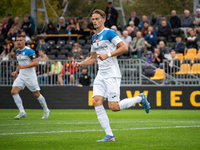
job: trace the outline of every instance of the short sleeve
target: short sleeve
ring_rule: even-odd
[[[96,52],[96,50],[94,48],[92,44],[91,46],[91,52]]]
[[[31,49],[29,51],[28,57],[32,60],[36,58],[36,56],[35,52]]]
[[[120,38],[114,30],[110,29],[108,33],[109,39],[109,41],[113,43],[115,45],[116,45],[122,41]]]

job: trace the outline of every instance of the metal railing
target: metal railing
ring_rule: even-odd
[[[163,70],[161,70],[163,74],[163,78],[159,80],[153,80],[150,78],[154,76],[157,69],[154,65],[150,64],[147,68],[144,60],[140,59],[119,59],[118,61],[120,69],[122,75],[121,86],[169,86],[173,85],[180,86],[186,86],[190,85],[195,86],[200,86],[200,70],[200,66],[197,64],[200,64],[200,59],[190,60],[191,61],[183,60],[180,64],[174,63],[173,68],[169,68],[169,61],[165,60],[163,62]],[[49,61],[40,61],[36,69],[37,76],[40,86],[62,86],[60,85],[69,86],[77,86],[79,83],[79,79],[82,73],[82,68],[76,69],[73,66],[74,61],[66,60],[51,60]],[[13,61],[5,61],[1,62],[0,67],[0,86],[12,86],[14,79],[11,74],[16,70],[17,66],[17,61],[15,60]],[[98,66],[96,62],[95,64],[88,66],[88,73],[91,82],[90,86],[92,86],[95,78],[98,72]],[[62,64],[61,68],[57,67],[57,71],[55,68],[53,71],[53,64],[54,66],[59,63]],[[185,64],[186,67],[180,66]],[[80,60],[74,60],[79,62]],[[64,66],[66,66],[64,70],[63,69]],[[152,73],[148,75],[151,71]],[[147,69],[152,68],[149,70]]]

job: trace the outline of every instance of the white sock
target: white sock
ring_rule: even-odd
[[[111,130],[108,117],[106,113],[105,109],[103,105],[100,106],[96,107],[95,106],[96,113],[99,121],[102,127],[105,131],[106,135],[114,136],[113,135],[112,130]]]
[[[123,100],[122,99],[119,103],[120,109],[121,110],[128,108],[129,108],[135,104],[140,102],[142,99],[142,98],[138,96],[136,97],[131,98],[127,98]]]
[[[44,111],[48,110],[46,102],[44,97],[40,94],[40,95],[37,99],[41,105]]]
[[[12,95],[15,103],[20,111],[21,112],[25,112],[22,102],[21,97],[20,98],[19,94],[15,94],[17,95]]]

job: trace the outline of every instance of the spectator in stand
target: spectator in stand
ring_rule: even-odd
[[[187,37],[187,32],[189,28],[193,28],[193,19],[190,15],[190,11],[189,10],[185,10],[184,12],[184,16],[186,16],[182,19],[181,24],[181,28],[180,28],[184,33],[186,39]]]
[[[4,23],[0,22],[0,29],[2,35],[3,24]]]
[[[172,10],[171,13],[170,21],[171,27],[172,27],[171,32],[173,32],[173,30],[180,27],[181,26],[181,22],[180,18],[176,15],[176,11],[174,10]]]
[[[19,18],[17,16],[14,21],[14,23],[11,27],[7,35],[9,35],[11,31],[12,28],[14,28],[14,33],[18,33],[21,26],[20,21],[19,23]]]
[[[84,30],[85,28],[86,30],[88,23],[82,18],[84,17],[79,17],[78,22],[80,29]]]
[[[85,86],[89,86],[91,82],[91,80],[90,82],[91,78],[89,74],[88,73],[88,68],[83,66],[82,69],[82,73],[79,78],[79,84],[76,86],[80,87]]]
[[[130,21],[133,21],[135,26],[138,27],[139,23],[140,23],[140,19],[136,16],[136,12],[134,11],[131,12],[131,16],[128,21],[129,26],[130,24],[129,25]],[[135,31],[135,33],[136,33],[136,32]]]
[[[62,31],[66,31],[68,25],[67,24],[65,21],[65,18],[61,16],[59,19],[59,24],[58,22],[56,29],[57,27],[57,31],[61,33]]]
[[[129,26],[126,28],[128,32],[128,34],[131,38],[132,39],[137,36],[135,35],[137,34],[135,34],[130,26]]]
[[[30,22],[32,26],[31,25],[32,30],[32,34],[30,35],[34,34],[35,28],[35,21],[31,16],[30,12],[28,10],[25,15],[27,18],[28,16],[29,22]]]
[[[154,51],[154,56],[152,62],[154,66],[158,68],[161,67],[162,69],[163,64],[164,56],[161,52],[160,54],[160,50],[157,48],[155,48]]]
[[[139,30],[136,34],[136,37],[134,37],[130,45],[131,53],[132,55],[137,54],[137,58],[140,58],[142,53],[144,50],[145,45],[145,41],[143,37],[142,39],[142,35],[140,31]]]
[[[138,27],[140,31],[141,31],[141,30],[144,26],[143,25],[144,21],[148,21],[148,20],[147,16],[145,15],[142,16],[142,20],[139,24]],[[148,22],[148,23],[149,23],[150,22]]]
[[[84,59],[84,56],[82,54],[82,50],[79,45],[78,43],[74,43],[72,51],[74,59]]]
[[[128,35],[128,31],[124,30],[126,31],[123,31],[123,37],[121,38],[124,43],[125,43],[128,48],[129,48],[129,46],[132,40],[131,36]]]
[[[105,27],[108,27],[109,28],[114,25],[117,25],[118,14],[117,10],[113,7],[112,2],[108,2],[108,5],[105,11],[106,15],[106,18]]]
[[[32,29],[32,25],[29,21],[29,18],[27,17],[24,18],[24,23],[22,25],[20,29],[23,31],[25,31],[27,36],[31,37],[33,30]]]
[[[8,61],[10,57],[11,48],[9,44],[5,44],[7,45],[4,45],[4,49],[0,56],[0,62],[4,61]]]
[[[12,49],[14,45],[13,44],[12,39],[9,37],[8,36],[5,40],[5,45],[8,44],[10,45],[11,49]]]
[[[120,32],[121,31],[118,31],[116,26],[114,25],[110,28],[112,29],[116,32],[119,37],[121,38],[122,36]]]
[[[17,33],[16,33],[14,28],[12,27],[10,30],[10,34],[7,36],[10,37],[14,42],[16,39]]]
[[[198,39],[195,35],[195,34],[194,30],[191,30],[190,33],[190,37],[187,38],[186,42],[186,46],[189,50],[189,48],[193,48],[197,49],[198,52],[198,42],[197,44],[198,40]]]
[[[160,53],[162,53],[165,57],[165,54],[169,54],[168,48],[166,47],[164,41],[160,41],[159,43],[159,47]]]
[[[52,22],[49,22],[49,23],[46,30],[44,34],[58,34],[58,33],[55,27],[54,27]]]
[[[171,30],[168,26],[167,28],[167,22],[166,21],[162,21],[162,23],[160,27],[159,25],[157,36],[157,40],[160,41],[161,39],[165,41],[166,43],[169,39],[171,34]],[[163,36],[164,38],[165,39],[162,38]]]
[[[10,61],[8,68],[9,66],[9,68],[12,72],[16,70],[17,68],[17,60],[16,62],[17,58],[16,60],[16,54],[14,50],[12,49],[10,53],[9,61]]]
[[[135,26],[133,21],[131,21],[130,20],[129,25],[134,33],[136,34],[139,30],[138,27]]]
[[[74,68],[74,65],[76,61],[74,59],[72,54],[70,53],[68,56],[68,61],[65,62],[62,70],[62,73],[58,75],[58,80],[60,85],[62,85],[66,83],[69,83],[70,82],[72,86],[74,83],[75,79],[74,75],[75,76],[77,69],[78,68]]]
[[[177,54],[178,53],[182,53],[184,55],[185,48],[185,44],[183,43],[180,35],[179,34],[176,38],[176,43],[173,45],[171,50],[175,50]]]
[[[157,41],[156,33],[153,31],[153,27],[151,26],[148,27],[148,32],[145,36],[145,44],[144,55],[146,51],[146,49],[147,49],[151,50],[152,52],[155,47],[156,47]]]
[[[161,18],[159,25],[160,26],[162,26],[162,21],[166,21],[168,29],[169,27],[170,29],[170,31],[172,27],[170,22],[168,22],[165,15],[162,15]]]
[[[14,20],[12,18],[12,14],[9,13],[8,16],[8,24],[6,28],[6,33],[5,33],[7,37],[7,35],[10,29],[14,23]]]
[[[19,48],[17,42],[14,42],[14,46],[12,50],[15,51]]]
[[[153,56],[152,57],[152,52],[151,51],[147,51],[147,56],[145,64],[145,68],[148,68],[150,63],[151,64],[152,64]]]
[[[71,18],[68,26],[67,27],[67,31],[68,33],[70,29],[71,31],[71,33],[75,33],[76,26],[76,22],[74,18]]]
[[[9,18],[5,17],[3,19],[3,24],[2,35],[3,33],[4,37],[7,37],[7,33],[8,25],[7,27],[8,23],[8,19]]]
[[[196,10],[197,16],[194,17],[193,26],[194,24],[194,29],[195,33],[199,33],[200,35],[200,8],[199,8]]]
[[[145,36],[148,32],[148,27],[150,26],[148,22],[149,21],[144,21],[143,23],[143,27],[141,31],[143,39]]]
[[[45,43],[45,41],[43,37],[41,37],[40,36],[39,41],[35,50],[35,52],[38,56],[39,49],[40,51],[41,49],[45,51],[46,55],[48,51],[47,49],[48,45],[49,44]]]
[[[30,41],[31,49],[33,49],[35,51],[38,43],[36,43],[37,41],[37,37],[36,36],[32,36]]]
[[[95,29],[92,21],[92,17],[90,17],[90,22],[88,24],[87,29],[93,30],[92,31],[94,35],[96,33],[96,29]]]
[[[174,65],[175,60],[179,60],[178,59],[176,55],[176,51],[172,49],[170,52],[170,54],[166,55],[166,57],[169,61],[170,62],[166,65],[165,66],[165,71],[166,73],[170,73],[171,75],[172,72],[176,72],[179,70],[177,68],[173,67]]]
[[[155,13],[152,13],[152,18],[150,22],[151,26],[153,26],[156,30],[157,33],[158,29],[160,22],[160,18],[158,17],[157,16]]]
[[[21,34],[22,35],[26,37],[26,42],[30,41],[30,37],[28,36],[27,35],[25,31],[22,31]]]
[[[56,84],[58,81],[58,76],[61,72],[63,67],[60,61],[58,61],[54,60],[56,61],[52,61],[51,69],[51,73],[50,71],[48,75],[49,75],[49,84]]]

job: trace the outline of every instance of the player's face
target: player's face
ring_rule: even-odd
[[[99,28],[104,25],[105,19],[99,14],[93,14],[92,17],[92,21],[95,29],[96,27],[96,29]]]
[[[23,48],[25,45],[25,38],[21,37],[17,37],[16,43],[17,42],[19,48]]]

